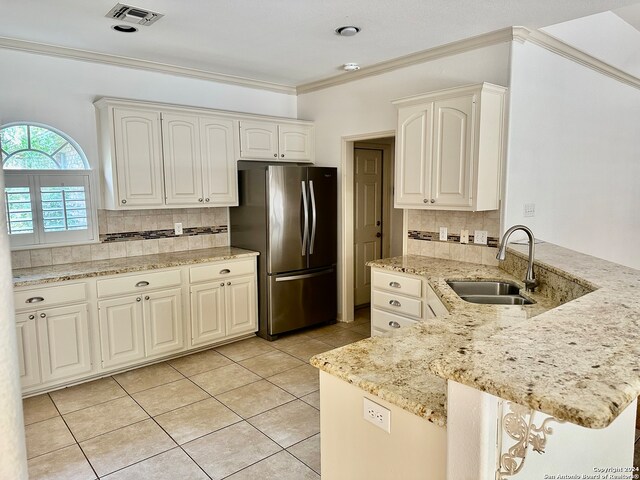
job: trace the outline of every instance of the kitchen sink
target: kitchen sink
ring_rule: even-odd
[[[493,281],[447,281],[447,284],[464,300],[471,303],[484,304],[513,305],[525,305],[535,303],[519,294],[520,288],[518,285],[509,282]]]

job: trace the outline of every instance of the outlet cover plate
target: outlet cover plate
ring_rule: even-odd
[[[440,227],[439,230],[439,240],[445,242],[447,241],[448,237],[448,231],[447,227]]]
[[[367,421],[390,434],[390,410],[372,401],[365,397],[363,397],[363,418]]]
[[[183,228],[182,223],[175,223],[174,226],[174,230],[176,235],[182,235],[183,233]]]
[[[488,232],[483,230],[475,230],[474,233],[474,243],[477,244],[487,245],[487,236]]]
[[[460,235],[460,243],[464,244],[468,244],[469,242],[469,231],[467,230],[461,230]]]

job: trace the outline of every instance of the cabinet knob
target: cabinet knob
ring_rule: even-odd
[[[428,199],[423,199],[423,203],[428,203]]]
[[[205,202],[210,202],[210,198],[205,198]]]
[[[286,156],[283,154],[281,154],[281,157],[283,158]]]
[[[227,286],[230,286],[231,284],[231,282],[227,282]]]
[[[277,153],[274,153],[274,157],[277,158]]]
[[[401,303],[399,301],[395,300],[390,300],[389,303],[389,305],[396,307],[400,307],[401,305]]]
[[[31,320],[35,319],[35,315],[32,314],[28,316],[28,319]]]
[[[222,287],[224,287],[225,284],[223,283],[225,282],[221,282],[220,285]]]
[[[40,317],[43,318],[47,317],[46,316],[46,314],[44,313],[40,313]]]
[[[199,202],[203,202],[203,198],[199,198],[198,200]]]
[[[431,203],[435,203],[436,200],[435,199],[431,199],[430,201]]]
[[[127,200],[126,199],[122,199],[121,202],[122,204],[126,204],[127,202]]]
[[[138,302],[142,301],[141,300],[141,297],[137,297],[136,300]]]
[[[145,296],[145,300],[149,300],[151,298],[149,296]]]
[[[390,327],[395,328],[399,328],[402,326],[396,321],[390,321],[389,324]]]

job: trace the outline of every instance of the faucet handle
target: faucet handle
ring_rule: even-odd
[[[537,287],[539,286],[540,282],[535,278],[534,278],[530,280],[525,279],[524,281],[525,285],[525,290],[530,292],[534,292]]]

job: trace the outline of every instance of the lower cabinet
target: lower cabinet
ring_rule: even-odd
[[[19,368],[19,372],[22,388],[26,388],[41,383],[41,379],[39,361],[35,313],[30,313],[26,314],[16,314],[16,332],[18,352]]]

